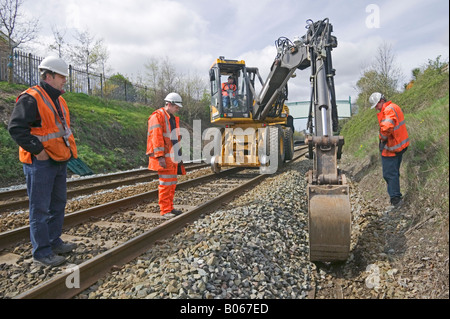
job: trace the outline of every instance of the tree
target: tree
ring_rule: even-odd
[[[70,55],[74,64],[83,68],[87,75],[88,85],[88,92],[91,93],[90,76],[89,72],[94,68],[97,67],[99,62],[106,57],[106,50],[102,39],[95,40],[94,36],[91,36],[90,32],[87,30],[82,32],[76,30],[75,39],[79,42],[72,46]]]
[[[103,74],[103,78],[107,77],[106,76],[106,70],[108,70],[108,73],[111,69],[108,67],[107,66],[107,61],[109,58],[109,52],[106,46],[102,45],[98,48],[98,49],[96,53],[98,57],[97,70],[99,73]]]
[[[137,93],[135,88],[131,81],[121,74],[117,73],[105,81],[105,97],[117,100],[123,100],[131,102],[135,102]]]
[[[197,75],[192,76],[188,75],[182,78],[180,92],[183,98],[183,105],[187,105],[180,110],[180,114],[185,116],[185,118],[190,119],[200,119],[204,122],[209,120],[209,110],[210,96],[207,92],[208,85],[202,78]]]
[[[163,59],[151,58],[145,66],[146,70],[147,82],[150,89],[150,97],[152,105],[157,108],[164,105],[164,99],[167,94],[171,92],[176,92],[180,94],[183,100],[183,107],[179,112],[180,116],[187,121],[196,119],[200,119],[204,122],[209,121],[209,109],[210,97],[207,91],[208,83],[197,75],[190,75],[184,76],[177,73],[174,67],[167,57]]]
[[[403,77],[401,69],[396,65],[395,60],[395,55],[392,51],[392,46],[385,42],[380,45],[377,51],[377,55],[375,58],[375,62],[373,65],[373,69],[376,70],[379,76],[377,77],[378,81],[377,83],[381,92],[386,96],[391,96],[398,92],[399,85]]]
[[[52,25],[52,31],[54,38],[54,43],[50,44],[49,46],[50,50],[55,51],[57,52],[59,57],[63,59],[65,49],[64,48],[65,43],[64,37],[67,31],[67,29],[62,30],[62,31],[58,29],[55,25]]]
[[[163,58],[165,59],[152,58],[144,65],[147,71],[146,73],[148,81],[149,87],[151,88],[151,92],[150,97],[155,107],[158,107],[164,105],[164,99],[167,94],[171,92],[176,92],[180,90],[180,78],[176,71],[174,67],[167,58]]]
[[[373,92],[380,91],[378,85],[378,81],[377,79],[379,75],[376,71],[372,70],[364,72],[363,76],[360,78],[356,84],[357,89],[359,93],[356,104],[361,107],[365,107],[369,106],[368,101],[370,96]]]
[[[149,95],[150,101],[154,102],[160,99],[159,98],[158,80],[159,74],[159,68],[157,60],[155,58],[151,58],[144,66],[146,69],[147,81],[151,91],[150,91]],[[163,96],[162,99],[164,98]]]
[[[8,39],[8,48],[10,52],[9,61],[8,65],[9,69],[8,79],[9,83],[13,83],[13,73],[14,61],[13,57],[14,53],[14,49],[25,43],[29,42],[35,39],[39,28],[39,19],[31,20],[24,20],[19,8],[23,5],[23,0],[0,0],[0,30],[5,30],[5,33]]]
[[[401,83],[403,76],[401,69],[395,64],[395,57],[390,44],[384,43],[379,46],[374,61],[370,67],[366,68],[362,76],[356,85],[356,88],[359,93],[357,103],[361,107],[368,107],[368,99],[373,92],[381,92],[388,98],[397,93],[398,93],[399,84]]]

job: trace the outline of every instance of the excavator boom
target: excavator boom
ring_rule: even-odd
[[[351,211],[349,193],[349,188],[344,175],[340,174],[337,163],[341,156],[344,140],[342,136],[333,136],[333,131],[337,131],[338,119],[334,83],[335,71],[332,67],[331,50],[337,46],[337,40],[331,33],[333,29],[327,18],[316,22],[309,21],[307,32],[301,39],[297,38],[292,42],[283,36],[276,41],[278,52],[267,79],[255,101],[253,112],[253,119],[263,120],[268,116],[272,116],[279,111],[279,104],[284,102],[287,95],[287,83],[297,69],[302,70],[311,67],[311,104],[308,125],[311,134],[307,139],[310,153],[309,157],[314,160],[313,168],[308,174],[308,184],[307,189],[308,199],[309,223],[310,259],[316,261],[337,261],[347,259],[350,247]]]

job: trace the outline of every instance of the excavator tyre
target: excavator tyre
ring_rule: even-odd
[[[310,260],[326,262],[343,261],[348,258],[350,249],[351,229],[351,210],[348,185],[313,185],[311,184],[307,186],[309,217],[309,232]]]

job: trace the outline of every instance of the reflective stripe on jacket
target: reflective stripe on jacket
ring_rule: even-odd
[[[381,111],[377,115],[380,128],[379,137],[381,141],[386,142],[386,144],[382,152],[382,156],[392,157],[404,149],[409,146],[409,138],[404,119],[404,115],[400,107],[390,101],[383,104]]]
[[[161,108],[152,113],[153,114],[149,117],[148,124],[147,145],[147,149],[146,153],[149,157],[149,163],[148,168],[151,170],[160,171],[165,169],[159,165],[158,157],[165,157],[166,169],[176,168],[177,163],[182,160],[178,156],[178,148],[182,146],[178,143],[173,147],[171,139],[180,141],[179,122],[179,117],[175,117],[176,127],[172,132],[169,121],[170,116],[164,108]]]
[[[41,127],[31,127],[30,134],[38,138],[43,145],[46,152],[53,160],[60,162],[67,161],[72,157],[77,158],[77,150],[74,137],[70,128],[70,116],[68,107],[63,97],[58,97],[58,101],[60,105],[63,117],[62,121],[59,115],[56,107],[51,99],[44,89],[39,86],[34,86],[21,93],[16,99],[16,103],[21,95],[26,93],[33,97],[36,101],[41,122]],[[31,153],[26,151],[21,147],[19,147],[19,160],[23,163],[32,164],[32,157]]]

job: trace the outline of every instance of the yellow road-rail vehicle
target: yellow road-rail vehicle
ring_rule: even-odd
[[[244,61],[227,59],[220,57],[213,63],[209,71],[211,87],[211,102],[210,113],[211,123],[221,128],[219,151],[211,157],[211,169],[218,174],[223,167],[257,167],[264,173],[275,173],[284,162],[293,158],[294,150],[293,134],[294,130],[293,119],[285,102],[288,96],[288,82],[295,74],[297,70],[311,69],[310,83],[311,89],[311,99],[308,123],[309,134],[305,142],[309,145],[309,158],[313,160],[313,167],[307,175],[308,183],[309,229],[310,259],[314,261],[339,261],[348,259],[350,246],[351,212],[349,193],[349,187],[343,174],[339,171],[337,163],[341,156],[344,137],[332,135],[337,129],[338,120],[334,82],[335,71],[332,66],[331,52],[337,45],[337,38],[331,35],[333,29],[328,18],[314,22],[309,19],[306,34],[291,41],[287,38],[281,36],[276,42],[277,54],[272,64],[266,81],[262,80],[257,67],[247,67]],[[262,85],[258,94],[255,89],[256,80]]]

